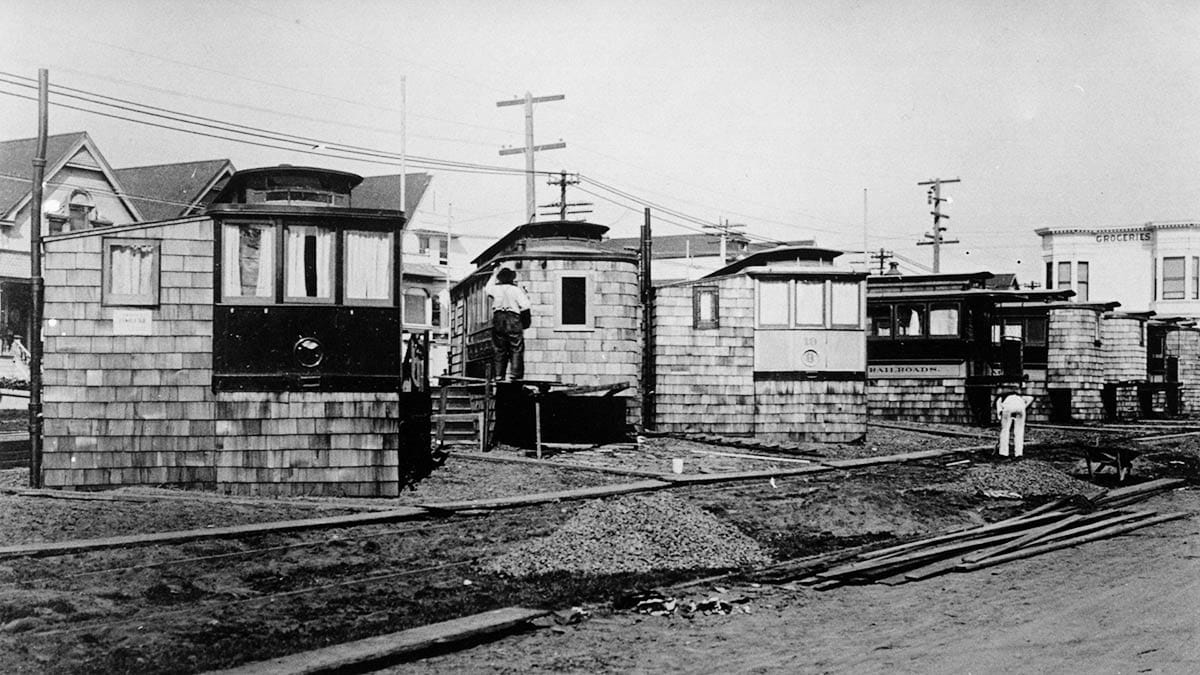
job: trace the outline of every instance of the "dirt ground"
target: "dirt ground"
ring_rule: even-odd
[[[487,572],[483,563],[560,530],[585,504],[564,502],[476,515],[374,526],[112,550],[66,556],[0,559],[0,672],[201,672],[421,625],[509,605],[589,608],[595,618],[405,667],[441,672],[494,669],[555,671],[703,671],[722,663],[734,670],[803,670],[815,663],[814,671],[863,672],[922,642],[914,624],[953,633],[955,622],[924,612],[919,588],[952,587],[964,607],[978,602],[965,578],[991,579],[990,574],[958,575],[898,589],[859,587],[825,593],[769,586],[726,588],[746,600],[727,616],[651,617],[612,611],[614,600],[631,590],[667,587],[729,570],[708,567],[601,574],[557,573],[518,578]],[[1043,444],[1022,463],[1000,464],[984,450],[914,462],[792,477],[671,489],[672,496],[748,534],[774,561],[996,520],[1041,503],[1062,491],[1090,490],[1077,450],[1084,445],[1117,442],[1146,430],[1117,434],[1036,429],[1029,440]],[[502,447],[484,460],[454,456],[425,482],[396,500],[235,498],[151,488],[125,488],[90,499],[20,495],[26,476],[20,471],[0,472],[0,533],[5,545],[315,517],[428,502],[480,499],[641,480],[597,469],[669,472],[672,459],[683,458],[689,474],[800,466],[800,455],[759,458],[766,453],[674,439],[652,438],[637,444],[557,452],[548,461],[591,465],[596,471],[520,463],[526,452]],[[946,437],[875,427],[865,444],[803,448],[826,459],[980,445],[981,437]],[[1200,476],[1200,443],[1187,439],[1150,446],[1135,467],[1135,480],[1164,475]],[[950,609],[969,625],[1000,625],[1014,605],[1001,595],[979,596],[997,615]],[[753,667],[719,650],[740,642],[765,654]],[[811,635],[853,635],[855,644],[836,649],[812,640]],[[983,487],[1002,478],[1004,490],[985,495]],[[699,588],[691,599],[702,602],[713,590]],[[1023,597],[1036,599],[1052,583]],[[878,640],[895,632],[895,646]],[[773,646],[767,636],[789,636]],[[1104,578],[1079,574],[1087,583]]]
[[[1197,673],[1200,669],[1200,519],[1191,518],[973,573],[954,574],[900,586],[871,585],[842,587],[824,592],[802,587],[728,587],[721,597],[749,597],[745,612],[687,618],[604,611],[585,623],[542,630],[395,668],[390,673],[656,672],[701,673],[735,672],[756,673]],[[1191,489],[1155,499],[1146,506],[1166,511],[1200,512],[1200,491]],[[698,597],[717,594],[710,585]]]

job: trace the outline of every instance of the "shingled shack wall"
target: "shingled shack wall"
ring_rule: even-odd
[[[1101,330],[1103,370],[1105,383],[1127,385],[1147,381],[1147,350],[1145,342],[1145,319],[1131,316],[1109,314],[1102,317],[1100,324]],[[1116,386],[1115,390],[1116,398],[1116,416],[1121,419],[1138,418],[1141,414],[1136,386]]]
[[[967,398],[966,377],[929,379],[872,379],[868,381],[867,394],[871,415],[882,419],[947,424],[971,424],[973,419]]]
[[[1178,356],[1178,369],[1180,385],[1180,413],[1189,416],[1200,416],[1200,330],[1192,328],[1181,328],[1167,334],[1168,351]]]
[[[703,286],[718,288],[719,327],[712,329],[694,329],[693,300],[694,286],[689,284],[657,288],[655,301],[656,422],[657,430],[676,433],[691,431],[733,436],[749,436],[755,433],[754,329],[754,286],[751,277],[740,275],[706,281]]]
[[[46,290],[44,482],[47,487],[94,488],[133,484],[202,487],[238,494],[394,496],[397,492],[398,396],[390,393],[252,392],[214,394],[212,389],[214,248],[212,219],[194,218],[140,227],[125,227],[46,238],[45,247]],[[151,335],[114,335],[114,313],[128,308],[102,305],[102,242],[105,237],[160,241],[160,303],[151,308]]]
[[[1104,365],[1101,354],[1100,334],[1097,325],[1100,320],[1100,309],[1083,306],[1078,308],[1057,308],[1050,312],[1048,333],[1047,386],[1052,399],[1057,391],[1070,390],[1070,416],[1076,420],[1100,420],[1103,416],[1101,393],[1104,383]]]

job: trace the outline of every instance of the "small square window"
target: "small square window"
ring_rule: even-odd
[[[102,240],[103,252],[103,295],[102,304],[112,306],[157,306],[159,302],[160,241],[156,240],[138,239],[107,239]]]
[[[717,287],[696,287],[693,292],[693,326],[697,329],[712,329],[719,328],[719,295]]]
[[[823,326],[825,319],[825,284],[823,280],[797,280],[795,287],[795,323],[800,326]]]
[[[344,236],[344,295],[346,304],[363,304],[392,305],[394,281],[392,260],[393,246],[392,232],[347,230]]]
[[[230,223],[223,226],[221,234],[222,238],[221,277],[222,301],[227,302],[249,301],[270,302],[275,298],[275,227],[268,223]]]

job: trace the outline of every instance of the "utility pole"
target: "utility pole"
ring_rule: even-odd
[[[642,306],[641,321],[643,348],[641,374],[641,426],[643,431],[656,429],[656,372],[655,349],[655,295],[652,280],[652,224],[650,207],[644,208],[644,220],[641,232],[640,255],[640,298]]]
[[[947,229],[939,224],[942,219],[949,219],[949,215],[941,213],[941,203],[948,200],[941,197],[941,188],[942,184],[959,183],[960,179],[934,179],[918,183],[918,186],[932,186],[927,192],[927,202],[933,206],[933,211],[929,212],[934,216],[933,233],[927,233],[923,236],[932,241],[919,241],[916,245],[933,245],[933,273],[940,273],[940,245],[948,244],[961,243],[957,240],[943,240],[943,232]]]
[[[31,306],[29,331],[30,369],[30,401],[28,405],[31,460],[29,482],[32,488],[42,488],[43,432],[42,364],[43,360],[43,347],[42,326],[44,303],[44,284],[42,266],[43,186],[45,175],[48,129],[48,69],[38,69],[38,131],[35,155],[32,161],[33,167],[32,198],[30,206],[31,228],[30,250],[31,254]]]
[[[560,200],[552,204],[542,205],[538,207],[545,210],[556,211],[561,221],[568,221],[568,215],[576,215],[590,213],[591,208],[585,208],[569,211],[571,207],[590,207],[594,204],[590,202],[567,202],[566,195],[566,189],[568,185],[575,185],[579,183],[578,174],[570,174],[561,170],[557,177],[552,176],[548,178],[547,185],[560,187]],[[550,213],[545,213],[541,215],[550,215]]]
[[[894,252],[880,248],[878,252],[870,254],[870,259],[878,261],[879,267],[879,274],[883,276],[885,269],[885,263],[894,256]]]
[[[714,225],[703,225],[701,228],[715,231],[719,233],[720,241],[720,247],[721,267],[729,263],[728,253],[728,241],[729,235],[742,228],[746,228],[746,224],[730,224],[727,219],[721,223]]]
[[[518,105],[523,105],[525,113],[525,146],[521,148],[504,148],[499,151],[500,156],[524,153],[526,162],[526,206],[528,222],[533,222],[536,217],[536,203],[534,174],[535,170],[534,155],[535,151],[565,148],[566,144],[561,141],[542,145],[534,145],[533,114],[533,104],[538,103],[563,100],[566,95],[557,95],[534,97],[527,91],[523,98],[497,102],[498,107]]]

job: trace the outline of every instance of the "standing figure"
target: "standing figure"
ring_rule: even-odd
[[[485,287],[485,293],[491,298],[493,315],[492,334],[494,377],[508,381],[522,379],[524,374],[524,353],[523,330],[529,326],[531,317],[531,303],[526,293],[515,284],[516,274],[513,269],[499,266]],[[511,373],[505,374],[511,361]]]
[[[996,406],[997,414],[1001,423],[1001,432],[999,444],[999,455],[1003,457],[1009,456],[1009,436],[1011,427],[1013,435],[1013,458],[1022,458],[1023,451],[1026,410],[1033,400],[1033,396],[1021,395],[1015,391],[1011,391],[997,398]]]

